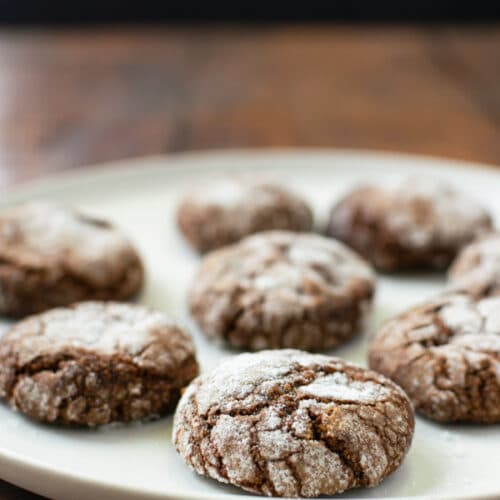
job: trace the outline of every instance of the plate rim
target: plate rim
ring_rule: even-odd
[[[421,163],[423,165],[431,163],[442,168],[457,169],[464,171],[477,170],[500,175],[500,164],[478,162],[435,155],[417,154],[380,149],[358,148],[341,148],[313,147],[280,147],[258,148],[217,148],[205,149],[139,156],[63,168],[45,175],[43,174],[30,179],[22,179],[11,183],[7,181],[0,189],[0,195],[7,197],[27,196],[31,190],[40,190],[55,183],[60,186],[71,185],[77,182],[93,180],[97,177],[104,179],[109,176],[114,176],[119,169],[126,176],[140,176],[140,171],[136,168],[138,163],[143,162],[148,168],[157,170],[186,168],[190,170],[205,169],[206,165],[174,165],[180,161],[185,161],[190,163],[197,160],[224,158],[239,157],[254,158],[294,156],[314,156],[319,157],[336,156],[372,158]],[[9,203],[1,199],[0,204]],[[159,162],[164,162],[160,167]]]

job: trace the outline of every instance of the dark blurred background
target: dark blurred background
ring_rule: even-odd
[[[382,149],[443,156],[500,164],[500,29],[497,2],[389,2],[385,1],[317,2],[227,2],[73,1],[0,0],[0,186],[62,170],[135,156],[215,148],[282,147],[325,147]]]
[[[33,0],[3,0],[0,4],[0,18],[3,22],[16,23],[74,23],[131,21],[136,22],[168,20],[169,21],[222,21],[235,20],[248,22],[263,21],[299,21],[330,20],[358,22],[369,21],[459,21],[463,22],[480,21],[490,21],[498,16],[497,2],[484,0],[471,2],[427,0],[405,2],[356,0],[346,1],[254,2],[232,2],[216,1],[204,2],[186,1],[182,2],[146,1],[91,0],[71,2],[59,0],[44,2]]]

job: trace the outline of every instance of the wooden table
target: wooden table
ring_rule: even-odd
[[[384,149],[443,156],[500,164],[500,26],[450,27],[349,27],[317,26],[202,26],[8,31],[0,29],[0,186],[62,170],[125,157],[195,149],[235,147],[310,146]],[[29,494],[0,482],[0,499],[33,498]]]

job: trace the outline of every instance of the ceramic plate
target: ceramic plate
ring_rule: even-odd
[[[147,268],[147,284],[140,301],[176,316],[189,324],[195,338],[202,370],[207,370],[232,353],[206,342],[189,321],[185,304],[186,289],[198,264],[198,258],[181,239],[175,224],[175,209],[182,194],[194,184],[231,172],[251,172],[273,177],[304,195],[314,207],[319,227],[324,222],[331,203],[354,185],[372,180],[383,183],[410,176],[443,178],[478,199],[492,211],[498,220],[500,216],[500,171],[475,165],[434,159],[390,154],[324,151],[278,151],[258,152],[234,151],[138,159],[43,180],[3,194],[0,207],[32,199],[54,199],[74,204],[91,213],[112,219],[129,234],[142,254]],[[180,461],[171,444],[172,417],[157,422],[90,430],[67,430],[38,425],[0,404],[0,478],[50,497],[116,499],[141,498],[240,498],[245,495],[237,489],[195,475]],[[413,444],[402,466],[377,488],[354,490],[340,497],[353,498],[423,497],[458,498],[500,497],[500,426],[443,426],[418,417]],[[409,275],[379,277],[372,331],[385,319],[441,290],[444,285],[444,274]],[[368,332],[336,351],[336,355],[365,365]]]

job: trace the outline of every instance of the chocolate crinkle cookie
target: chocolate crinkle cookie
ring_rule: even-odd
[[[311,210],[304,200],[286,188],[265,180],[241,178],[223,178],[200,187],[186,196],[180,204],[177,215],[179,228],[189,243],[200,252],[207,252],[235,242],[248,235],[263,231],[276,229],[307,232],[312,230],[313,218]]]
[[[125,300],[136,294],[141,288],[143,281],[143,268],[139,256],[125,236],[108,222],[83,215],[64,205],[48,202],[34,202],[7,209],[0,213],[0,314],[19,317],[84,300]]]
[[[0,339],[0,397],[15,409],[38,421],[66,425],[90,426],[155,418],[172,409],[180,398],[181,391],[198,373],[193,343],[189,335],[162,313],[153,311],[139,305],[95,302],[85,302],[66,308],[58,308],[19,322]]]
[[[375,337],[370,349],[369,359],[371,368],[391,378],[406,391],[418,411],[432,419],[444,422],[462,422],[495,423],[500,422],[500,297],[488,298],[477,301],[466,294],[448,294],[408,311],[387,322]]]
[[[191,313],[203,332],[210,338],[222,341],[236,348],[253,350],[286,347],[315,351],[333,348],[359,332],[370,309],[375,286],[375,277],[369,265],[341,243],[318,235],[271,231],[249,237],[234,245],[215,251],[204,258],[189,291],[188,300]]]
[[[461,248],[477,236],[490,229],[492,224],[489,214],[475,202],[445,184],[419,179],[409,179],[392,187],[372,186],[362,187],[350,193],[332,208],[328,230],[328,234],[346,243],[368,259],[379,270],[390,272],[406,269],[442,269],[448,266]]]
[[[449,283],[452,289],[463,291],[472,295],[477,298],[500,295],[500,233],[491,233],[466,246],[459,254],[453,263],[448,274],[449,278]]]
[[[198,377],[187,388],[176,410],[173,435],[174,444],[186,464],[200,474],[256,493],[270,496],[313,497],[338,493],[351,488],[375,486],[400,465],[410,445],[414,427],[412,406],[403,391],[383,376],[333,357],[310,354],[294,350],[273,350],[233,357],[208,374]]]

